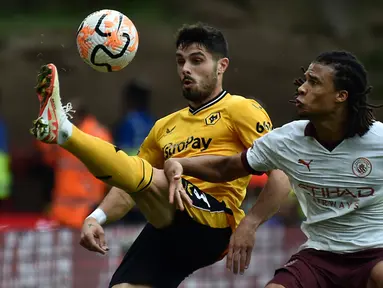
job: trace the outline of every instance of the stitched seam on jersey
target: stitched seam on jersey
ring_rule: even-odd
[[[215,98],[201,107],[195,110],[193,108],[189,107],[189,111],[194,115],[203,110],[213,105],[218,102],[222,99],[224,98],[227,93],[227,91],[225,90],[223,90],[220,95],[219,95]]]

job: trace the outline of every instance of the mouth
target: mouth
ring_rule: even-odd
[[[297,106],[298,108],[303,106],[303,103],[299,100],[296,98],[295,99],[289,100],[289,102],[295,104],[296,108]]]
[[[181,82],[183,83],[183,87],[187,88],[191,87],[194,83],[194,81],[190,79],[185,79]]]

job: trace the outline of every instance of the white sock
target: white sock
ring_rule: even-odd
[[[58,144],[61,145],[63,144],[71,137],[73,128],[73,124],[65,117],[65,119],[62,119],[62,122],[59,128],[59,131],[57,141]]]

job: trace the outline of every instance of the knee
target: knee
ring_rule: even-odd
[[[171,205],[167,197],[153,193],[144,193],[131,194],[134,201],[135,201],[141,212],[145,217],[148,222],[152,224],[155,228],[159,229],[164,228],[172,224],[176,210],[174,205]]]
[[[162,215],[162,217],[154,216],[149,216],[147,217],[147,221],[151,224],[157,229],[161,229],[165,228],[169,226],[173,223],[173,219],[174,217],[170,215]]]
[[[270,283],[272,284],[268,284],[265,288],[286,288],[284,286],[277,284]]]
[[[370,282],[374,283],[375,284],[370,287],[383,288],[383,261],[380,261],[372,270],[370,276]]]

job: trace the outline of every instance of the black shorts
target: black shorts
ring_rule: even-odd
[[[212,264],[222,259],[227,249],[232,231],[231,228],[212,228],[194,221],[186,212],[177,211],[173,224],[163,229],[157,229],[148,223],[142,231],[128,251],[111,279],[110,286],[125,283],[140,285],[145,285],[156,288],[169,288],[178,287],[181,282],[188,276],[198,269]]]

